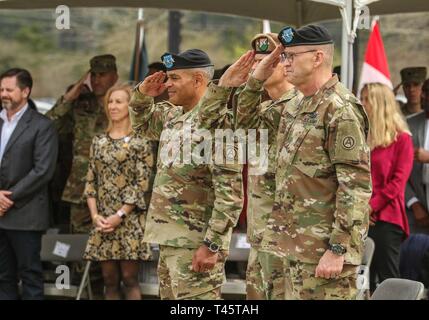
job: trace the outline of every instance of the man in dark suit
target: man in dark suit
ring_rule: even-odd
[[[32,79],[30,74],[27,70],[15,68],[7,71],[0,76],[0,96],[3,108],[0,114],[0,284],[0,299],[18,299],[18,280],[22,280],[22,299],[43,299],[43,272],[40,259],[41,241],[42,232],[49,227],[49,212],[48,183],[53,174],[58,151],[56,132],[52,122],[44,116],[30,108],[28,102],[32,87]]]
[[[429,79],[424,82],[422,89],[422,95],[421,104],[424,111],[408,117],[407,122],[412,133],[415,152],[415,159],[412,172],[408,181],[406,189],[405,197],[410,228],[410,233],[429,233],[429,215],[428,211],[429,205]]]

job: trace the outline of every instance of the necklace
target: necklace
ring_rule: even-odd
[[[125,136],[123,139],[124,142],[122,146],[125,148],[128,148],[129,144],[127,143],[129,142],[131,138],[129,136]]]

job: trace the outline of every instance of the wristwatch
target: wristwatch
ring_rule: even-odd
[[[346,253],[347,249],[343,246],[339,244],[329,244],[328,249],[334,253],[336,255],[342,256],[343,255]]]
[[[219,245],[207,239],[204,239],[203,243],[206,245],[211,252],[216,253],[219,251],[220,247]]]
[[[116,216],[117,215],[122,219],[126,216],[126,212],[121,209],[120,209],[116,212]]]

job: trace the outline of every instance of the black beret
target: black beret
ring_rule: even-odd
[[[209,57],[204,51],[197,49],[191,49],[183,52],[177,55],[169,53],[164,53],[161,57],[162,61],[166,67],[167,71],[171,70],[182,69],[198,68],[203,67],[213,66]]]
[[[294,29],[293,27],[286,27],[281,30],[278,35],[278,38],[284,47],[288,47],[306,45],[316,45],[331,44],[334,42],[332,37],[326,28],[316,25],[308,25],[298,29]]]

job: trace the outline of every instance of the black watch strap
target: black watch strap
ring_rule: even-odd
[[[345,247],[339,244],[329,244],[329,250],[333,252],[335,254],[340,256],[345,254],[347,251]]]
[[[211,241],[207,239],[204,239],[203,243],[206,245],[211,252],[216,253],[219,251],[220,247],[219,245],[214,242]]]

